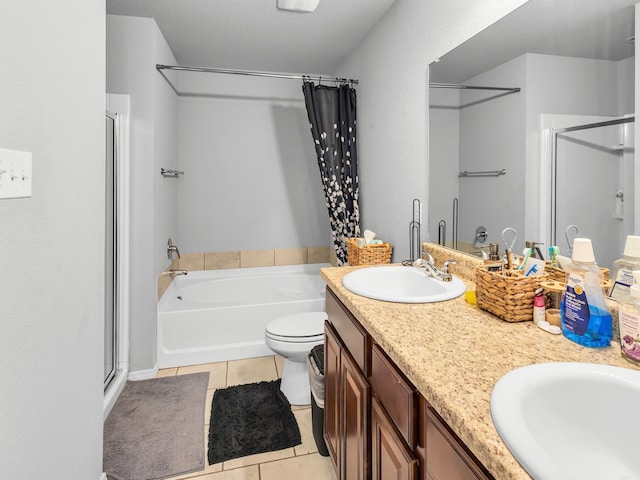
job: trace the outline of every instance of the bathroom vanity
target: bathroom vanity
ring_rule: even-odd
[[[534,363],[568,361],[608,364],[631,368],[636,368],[621,358],[617,344],[605,349],[590,349],[574,344],[561,336],[551,335],[537,328],[532,322],[508,323],[467,303],[463,296],[449,301],[426,304],[403,304],[373,300],[351,293],[342,286],[341,277],[358,267],[322,268],[321,275],[327,284],[325,338],[325,439],[339,480],[372,479],[413,479],[428,480],[483,479],[525,479],[530,477],[510,453],[493,426],[490,413],[490,395],[497,380],[510,370]]]

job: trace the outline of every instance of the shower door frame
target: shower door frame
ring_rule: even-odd
[[[129,181],[130,173],[129,162],[129,95],[107,94],[106,99],[106,116],[117,116],[117,130],[116,134],[118,139],[116,157],[116,196],[115,200],[117,224],[115,238],[117,254],[117,263],[116,267],[117,275],[117,292],[114,292],[117,299],[117,332],[116,337],[117,345],[116,368],[115,375],[104,392],[103,403],[103,412],[105,420],[119,395],[123,389],[129,374],[129,255],[130,234],[129,223],[130,192]]]

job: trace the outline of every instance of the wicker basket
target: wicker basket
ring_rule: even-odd
[[[375,244],[371,244],[360,247],[355,238],[347,238],[347,245],[348,261],[351,266],[367,265],[386,264],[390,263],[392,247],[390,243]]]
[[[567,271],[551,265],[551,263],[547,261],[545,265],[545,273],[550,281],[557,281],[563,283],[567,283]],[[605,267],[599,267],[603,274],[603,279],[605,283],[609,280],[610,276],[610,270]]]
[[[508,322],[529,321],[533,319],[533,302],[536,290],[541,287],[541,283],[549,279],[544,275],[525,277],[520,271],[512,270],[505,270],[504,273],[488,271],[484,265],[477,265],[475,273],[476,293],[477,305],[481,308]]]

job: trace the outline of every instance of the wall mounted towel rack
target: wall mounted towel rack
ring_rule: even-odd
[[[178,178],[182,175],[184,175],[184,172],[170,169],[167,169],[161,168],[161,175],[166,178]]]
[[[507,172],[505,168],[500,170],[490,171],[467,171],[467,170],[459,172],[458,177],[484,177],[499,176],[506,175]]]

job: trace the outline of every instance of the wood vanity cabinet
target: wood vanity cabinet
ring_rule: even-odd
[[[331,290],[327,288],[326,304],[327,318],[325,326],[325,383],[324,436],[337,476],[339,480],[494,480],[490,474],[422,396]]]
[[[370,476],[370,388],[367,379],[369,368],[369,336],[363,328],[331,292],[327,289],[327,303],[326,307],[328,319],[325,325],[325,384],[324,435],[326,444],[337,475],[338,480],[368,480]]]

